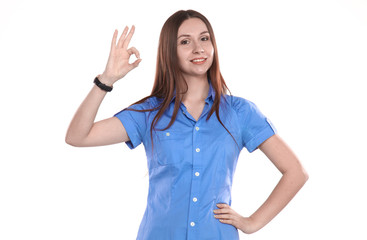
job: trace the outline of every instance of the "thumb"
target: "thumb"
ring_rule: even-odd
[[[137,67],[139,65],[142,60],[143,59],[138,58],[140,59],[135,60],[132,64],[131,62],[132,69]]]

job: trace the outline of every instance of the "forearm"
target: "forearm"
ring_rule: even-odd
[[[111,144],[126,141],[128,137],[124,128],[118,120],[113,117],[94,123],[98,110],[106,94],[105,91],[94,85],[92,89],[89,93],[76,112],[69,126],[65,140],[69,144],[75,146],[97,146]],[[134,47],[127,49],[135,29],[134,25],[128,34],[128,27],[125,28],[120,38],[117,43],[118,30],[115,30],[112,38],[110,54],[105,70],[101,75],[97,75],[100,82],[108,86],[113,86],[114,83],[125,76],[129,72],[138,66],[141,61],[139,51]],[[132,63],[129,63],[130,56],[134,54],[138,59]],[[121,135],[118,131],[122,131]]]
[[[308,178],[307,174],[302,170],[304,169],[300,169],[296,171],[291,171],[284,173],[282,177],[268,198],[263,204],[256,212],[252,214],[250,218],[257,224],[256,229],[259,230],[272,220],[290,201],[302,187],[304,185]]]
[[[67,143],[75,146],[80,145],[80,142],[87,137],[93,125],[99,108],[106,94],[107,93],[94,85],[89,93],[76,112],[70,124],[66,135],[66,139],[65,139]]]

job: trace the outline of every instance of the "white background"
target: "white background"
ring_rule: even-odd
[[[75,111],[91,88],[94,77],[103,72],[107,59],[114,29],[118,29],[120,34],[125,25],[135,24],[136,32],[130,46],[135,46],[140,52],[143,60],[140,66],[115,85],[114,90],[105,98],[96,120],[107,118],[150,93],[154,78],[156,54],[160,30],[165,20],[176,11],[182,9],[194,9],[204,14],[212,23],[217,39],[222,73],[232,94],[246,98],[256,103],[263,113],[271,119],[280,134],[300,158],[311,178],[293,200],[273,221],[260,231],[251,235],[240,233],[241,239],[366,239],[366,152],[367,116],[366,112],[367,48],[367,0],[319,0],[297,1],[292,0],[236,1],[90,1],[24,1],[2,0],[0,6],[0,101],[1,107],[0,130],[0,239],[48,239],[135,239],[146,204],[148,181],[145,152],[142,144],[132,152],[125,144],[92,148],[73,148],[64,142],[66,130]],[[280,174],[259,150],[251,155],[243,148],[234,180],[232,208],[247,217],[262,204],[280,178]]]

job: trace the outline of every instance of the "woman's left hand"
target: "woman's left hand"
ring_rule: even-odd
[[[232,225],[243,232],[247,234],[253,233],[259,230],[256,226],[255,222],[254,221],[251,217],[244,217],[239,214],[232,209],[228,204],[217,204],[218,209],[214,210],[215,215],[213,216],[216,218],[222,223],[228,224]]]

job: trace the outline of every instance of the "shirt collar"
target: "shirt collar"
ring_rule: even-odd
[[[215,92],[212,86],[210,79],[208,77],[209,89],[208,94],[206,100],[205,98],[205,102],[207,102],[211,99],[213,101],[215,97]],[[171,102],[175,100],[176,95],[174,94],[176,94],[176,90],[174,90],[173,96],[171,100]]]

